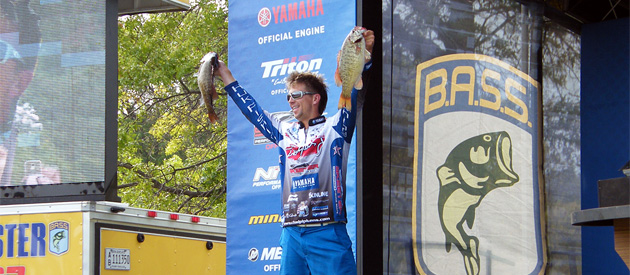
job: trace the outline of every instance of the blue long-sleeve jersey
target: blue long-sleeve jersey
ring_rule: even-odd
[[[263,135],[278,146],[280,155],[279,162],[282,186],[282,202],[283,226],[334,221],[339,222],[347,222],[345,201],[346,193],[346,171],[349,148],[355,126],[357,107],[357,90],[352,90],[352,103],[351,112],[343,108],[329,118],[322,116],[310,120],[308,131],[297,122],[282,121],[261,108],[250,94],[235,81],[224,88],[244,115],[258,128]]]

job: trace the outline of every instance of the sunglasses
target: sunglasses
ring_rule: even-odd
[[[0,64],[4,64],[5,63],[9,60],[11,59],[15,59],[21,62],[23,62],[20,55],[19,54],[10,44],[4,41],[0,40]]]
[[[299,99],[303,97],[305,95],[313,95],[318,93],[310,92],[298,91],[294,91],[294,92],[287,94],[287,101],[291,100],[289,99],[291,98],[295,99]]]

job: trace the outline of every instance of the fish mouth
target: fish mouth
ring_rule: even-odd
[[[504,134],[500,134],[497,141],[496,151],[497,161],[499,168],[505,173],[508,178],[504,179],[497,180],[497,183],[503,183],[510,184],[516,182],[519,178],[517,174],[513,171],[512,166],[512,145],[510,137]]]

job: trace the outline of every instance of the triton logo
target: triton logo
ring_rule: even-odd
[[[277,223],[280,222],[280,215],[276,214],[269,214],[267,215],[263,215],[251,216],[249,220],[248,225],[265,224],[273,223]]]
[[[288,58],[280,59],[261,63],[261,68],[265,68],[264,69],[262,77],[263,79],[271,77],[284,76],[294,71],[302,72],[309,71],[313,72],[319,70],[321,67],[323,60],[322,58],[313,58],[313,55],[303,55],[303,56]]]

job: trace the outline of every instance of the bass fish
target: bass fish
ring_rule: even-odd
[[[365,28],[356,26],[345,39],[339,52],[337,58],[337,68],[335,74],[335,84],[342,87],[342,92],[339,100],[338,109],[345,108],[350,111],[351,109],[351,96],[352,88],[359,89],[363,88],[363,84],[361,76],[363,69],[366,60],[370,58],[370,54],[367,50],[365,41],[363,34],[366,30]]]
[[[198,74],[198,86],[199,86],[203,101],[203,104],[206,106],[209,120],[213,123],[217,123],[218,117],[215,112],[213,106],[213,102],[218,99],[218,95],[214,83],[214,71],[218,66],[218,57],[217,53],[213,52],[209,52],[201,59],[201,63]]]
[[[507,132],[503,131],[484,134],[470,138],[460,143],[449,153],[444,164],[439,167],[436,172],[440,183],[438,202],[438,209],[441,226],[446,238],[446,251],[450,252],[451,244],[455,244],[463,256],[467,274],[479,274],[479,239],[474,236],[469,236],[463,228],[463,223],[467,223],[468,228],[472,228],[474,222],[476,209],[480,204],[483,198],[492,190],[499,187],[509,187],[519,181],[519,177],[512,168],[512,144],[511,139]]]
[[[53,248],[54,246],[57,250],[58,251],[60,250],[59,245],[60,241],[64,239],[65,238],[64,231],[58,231],[53,237],[53,242],[52,240]]]

